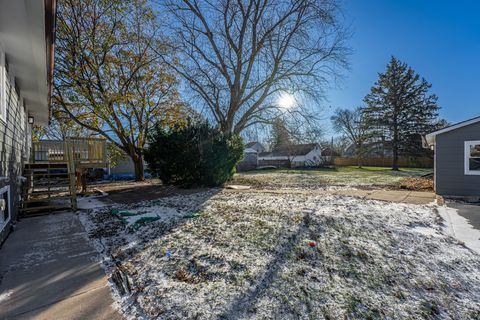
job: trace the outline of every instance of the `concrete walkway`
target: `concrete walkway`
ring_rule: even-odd
[[[437,196],[432,192],[425,192],[402,190],[372,190],[350,189],[326,190],[309,190],[287,189],[250,189],[239,186],[230,186],[224,191],[231,192],[247,192],[264,193],[287,194],[326,195],[335,195],[355,197],[365,199],[377,200],[401,203],[418,204],[428,204],[433,202]]]
[[[95,260],[96,253],[87,240],[84,229],[75,213],[60,213],[58,214],[25,219],[18,223],[16,231],[11,234],[0,250],[0,319],[122,319],[118,313],[112,309],[112,300],[106,277],[104,272]]]
[[[446,222],[446,231],[454,237],[465,243],[466,246],[480,254],[480,205],[457,202],[448,202],[447,200],[446,206],[440,209],[439,212]]]

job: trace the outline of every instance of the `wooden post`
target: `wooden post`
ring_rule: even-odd
[[[73,146],[70,140],[66,138],[65,143],[65,151],[67,158],[67,162],[69,181],[70,188],[71,202],[72,210],[75,211],[77,210],[76,186],[76,171],[74,158],[73,151]]]

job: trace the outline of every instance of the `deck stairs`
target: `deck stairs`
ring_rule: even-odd
[[[76,185],[77,185],[76,175],[81,173],[88,169],[99,168],[105,168],[107,163],[105,139],[97,138],[71,137],[64,140],[43,140],[32,143],[32,147],[30,160],[25,166],[23,175],[25,179],[21,211],[24,216],[34,215],[47,213],[61,209],[71,209],[75,211],[77,207]]]
[[[76,194],[75,173],[67,162],[48,163],[29,163],[25,164],[24,173],[26,180],[21,211],[23,216],[28,216],[49,213],[56,210],[71,209],[76,210]]]

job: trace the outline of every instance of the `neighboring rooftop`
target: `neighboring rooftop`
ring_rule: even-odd
[[[261,144],[258,142],[250,142],[246,144],[245,147],[246,148],[250,148],[256,145],[257,144]]]
[[[284,146],[276,148],[270,152],[263,152],[258,155],[261,157],[268,157],[289,156],[300,156],[308,154],[310,152],[317,147],[319,147],[319,145],[315,143],[311,143],[313,144],[301,144]]]

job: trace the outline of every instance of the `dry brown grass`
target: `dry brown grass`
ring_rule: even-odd
[[[407,190],[418,191],[433,191],[434,187],[434,183],[433,179],[429,178],[419,177],[411,177],[409,178],[405,178],[400,181],[398,185],[398,188]]]

